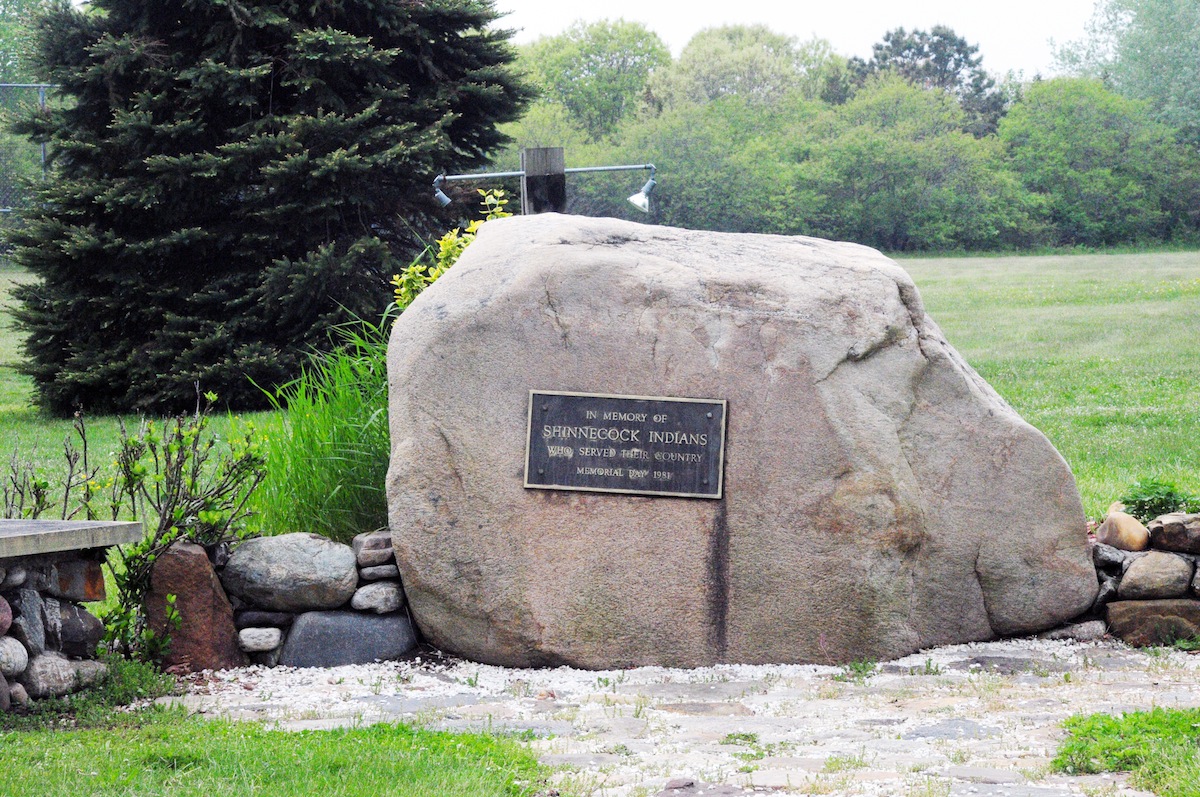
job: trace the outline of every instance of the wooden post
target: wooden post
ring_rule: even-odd
[[[566,208],[565,160],[563,147],[522,149],[521,154],[521,167],[525,174],[521,179],[522,213],[526,215],[548,212],[564,213]]]

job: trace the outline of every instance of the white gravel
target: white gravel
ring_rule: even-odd
[[[173,699],[204,715],[263,720],[285,729],[313,729],[398,720],[434,728],[523,734],[544,761],[559,768],[558,787],[594,797],[641,797],[659,794],[670,779],[694,779],[696,785],[669,794],[714,794],[711,784],[784,794],[1040,797],[1067,795],[1114,797],[1140,794],[1115,776],[1070,777],[1050,774],[1048,764],[1063,734],[1059,723],[1072,714],[1200,705],[1200,658],[1165,649],[1135,650],[1115,642],[1084,643],[1027,639],[942,647],[883,664],[871,676],[856,678],[850,668],[803,665],[730,665],[687,670],[648,667],[610,671],[511,669],[450,660],[391,662],[328,669],[250,668],[202,674],[188,678],[186,695]]]

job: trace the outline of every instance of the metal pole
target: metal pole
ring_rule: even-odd
[[[43,140],[40,147],[41,151],[41,161],[43,182],[46,178],[46,161],[47,153],[46,144]],[[39,98],[40,110],[44,111],[46,106],[46,85],[39,85]]]

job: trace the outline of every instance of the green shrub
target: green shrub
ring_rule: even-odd
[[[263,533],[272,534],[306,530],[345,542],[359,533],[387,525],[384,486],[390,447],[387,407],[386,355],[388,335],[395,313],[390,310],[377,322],[358,320],[334,328],[337,346],[329,353],[316,354],[298,378],[269,394],[274,407],[284,411],[281,430],[268,436],[265,447],[271,473],[253,499]]]
[[[141,519],[148,533],[140,542],[119,547],[110,567],[118,592],[117,601],[99,618],[105,623],[105,640],[113,650],[144,660],[159,660],[166,651],[168,636],[148,627],[145,606],[155,562],[174,542],[183,540],[211,547],[246,535],[249,497],[266,476],[265,462],[256,430],[247,423],[238,434],[221,441],[208,431],[208,408],[197,407],[195,415],[182,415],[159,422],[143,420],[132,434],[121,424],[114,495],[125,502],[135,520]],[[167,621],[178,628],[179,618],[174,611],[173,596],[168,596]],[[210,393],[204,397],[211,404],[217,397]]]
[[[1126,511],[1144,523],[1154,519],[1161,515],[1173,512],[1187,512],[1200,511],[1200,498],[1179,490],[1174,484],[1162,481],[1155,478],[1137,480],[1120,500],[1126,507]]]

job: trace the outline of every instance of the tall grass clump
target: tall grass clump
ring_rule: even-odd
[[[268,394],[282,418],[280,428],[268,435],[264,445],[270,474],[254,496],[254,507],[264,535],[307,530],[347,543],[354,535],[386,526],[386,505],[384,485],[389,456],[386,365],[387,339],[396,312],[388,311],[377,323],[360,319],[333,328],[336,346],[330,353],[314,354],[298,378]]]
[[[390,452],[390,438],[387,417],[386,355],[389,332],[396,316],[453,264],[474,239],[480,226],[489,220],[511,216],[505,209],[508,200],[502,191],[480,190],[480,218],[469,223],[464,233],[454,228],[417,256],[401,274],[393,275],[394,299],[377,324],[361,319],[333,328],[335,346],[331,352],[316,354],[298,378],[269,395],[275,409],[284,411],[281,430],[268,438],[267,448],[270,476],[256,494],[263,533],[272,534],[308,530],[347,543],[356,534],[387,526],[384,485]]]

